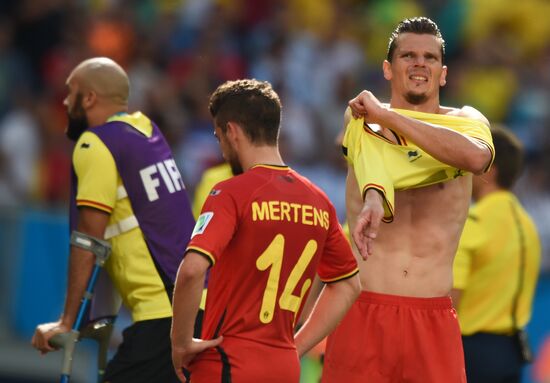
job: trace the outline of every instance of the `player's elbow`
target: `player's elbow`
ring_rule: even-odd
[[[362,289],[360,281],[359,274],[357,274],[352,277],[348,279],[346,284],[347,286],[347,294],[350,301],[350,302],[354,302],[360,294],[362,290]]]
[[[484,149],[478,150],[474,153],[468,158],[468,168],[466,169],[476,175],[482,174],[488,170],[489,165],[491,161],[491,154],[490,149],[486,148]]]
[[[189,252],[180,265],[177,275],[177,284],[185,284],[194,282],[198,280],[204,279],[206,271],[209,265],[208,263],[202,256],[190,253]]]

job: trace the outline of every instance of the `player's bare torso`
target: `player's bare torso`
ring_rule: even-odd
[[[359,258],[361,282],[364,290],[395,295],[426,297],[431,297],[448,295],[452,286],[452,265],[458,243],[468,211],[471,195],[472,174],[468,174],[450,181],[420,188],[395,192],[395,214],[393,223],[381,223],[377,238],[374,243],[374,251],[365,262]],[[357,187],[348,192],[348,213],[350,228],[353,232],[356,218],[362,207],[361,197]],[[461,110],[447,108],[440,110],[441,114],[464,115]],[[389,140],[395,140],[392,133],[383,128],[383,133]]]

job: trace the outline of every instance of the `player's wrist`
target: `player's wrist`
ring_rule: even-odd
[[[384,199],[381,191],[374,188],[369,188],[365,193],[365,202],[378,202],[381,204],[383,203]]]
[[[390,125],[392,124],[392,120],[397,113],[389,108],[389,107],[382,104],[378,110],[377,112],[376,121],[379,125],[383,125],[385,126]]]

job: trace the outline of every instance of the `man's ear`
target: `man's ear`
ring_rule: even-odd
[[[238,123],[232,122],[231,121],[227,123],[226,136],[229,139],[233,141],[239,141],[244,134],[244,133],[241,127]]]
[[[442,87],[446,85],[447,67],[448,66],[443,66],[442,69],[441,75],[439,81],[439,85]]]
[[[383,70],[384,78],[389,81],[392,77],[391,64],[388,60],[384,60],[383,65]]]
[[[499,171],[497,165],[494,163],[493,163],[487,173],[488,175],[490,172],[490,176],[495,180],[497,180],[499,175]]]
[[[94,91],[89,91],[83,96],[82,105],[85,110],[89,109],[94,106],[97,102],[97,93]]]

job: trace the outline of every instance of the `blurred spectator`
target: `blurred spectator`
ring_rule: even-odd
[[[38,171],[25,170],[21,176],[37,187],[38,194],[26,192],[16,196],[21,202],[35,196],[44,203],[63,203],[66,196],[61,193],[64,178],[48,169],[65,169],[68,149],[57,142],[64,125],[58,109],[65,87],[63,75],[77,62],[93,55],[105,55],[123,63],[132,80],[131,107],[142,110],[161,122],[178,162],[184,169],[187,185],[192,192],[204,169],[221,160],[205,110],[207,95],[223,81],[247,76],[270,81],[281,96],[286,109],[281,138],[291,165],[298,166],[316,181],[324,177],[340,153],[331,144],[341,126],[340,117],[348,99],[366,84],[384,97],[386,90],[378,65],[387,48],[386,36],[396,22],[406,17],[423,14],[431,17],[441,25],[447,38],[447,63],[457,74],[442,93],[443,101],[462,104],[464,97],[493,121],[507,123],[525,143],[528,153],[545,153],[550,147],[547,131],[550,125],[550,109],[546,107],[550,99],[550,25],[546,20],[550,5],[547,0],[524,0],[519,5],[511,0],[464,1],[406,0],[373,1],[337,0],[187,0],[183,1],[73,0],[0,1],[0,120],[22,116],[38,125],[40,136],[21,151],[34,154],[41,165]],[[42,95],[44,107],[14,105],[14,92],[26,90]],[[549,186],[547,182],[527,192],[537,195],[526,207],[531,211],[544,211]],[[526,182],[538,172],[540,155],[528,163]],[[3,169],[14,160],[10,152],[3,154]],[[542,243],[550,242],[550,233],[542,229]],[[544,245],[544,254],[550,254],[548,246]],[[50,127],[58,123],[57,133]]]
[[[20,51],[14,48],[13,44],[14,32],[14,26],[13,22],[0,13],[0,118],[11,109],[17,106],[13,104],[14,94],[28,92],[30,87],[30,71],[25,60],[23,58]]]
[[[40,153],[39,128],[34,114],[35,108],[32,101],[28,95],[19,95],[15,108],[5,115],[0,121],[0,206],[15,206],[22,205],[31,197],[36,173],[36,167]]]

